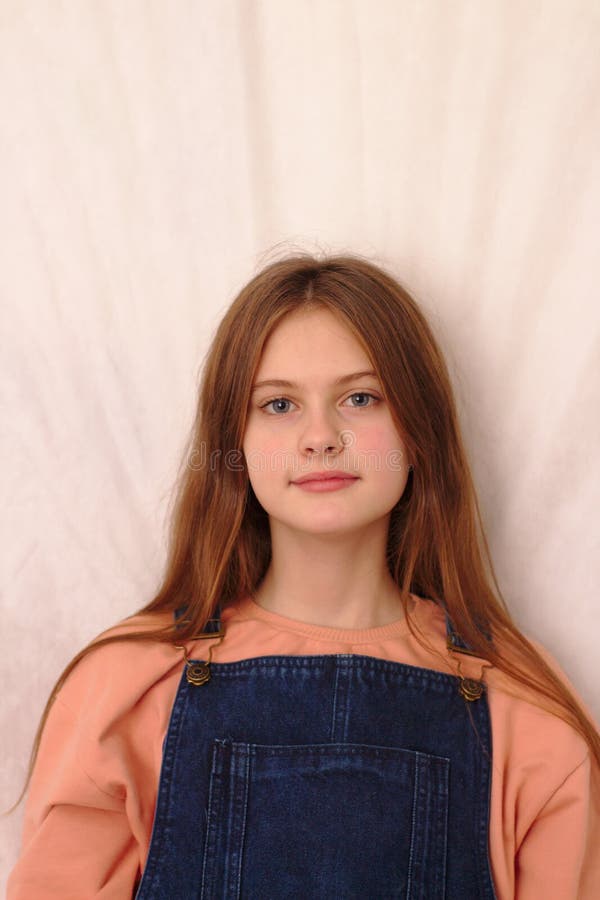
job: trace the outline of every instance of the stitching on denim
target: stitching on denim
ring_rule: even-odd
[[[246,753],[245,777],[244,786],[245,784],[244,799],[242,817],[242,827],[240,836],[238,854],[239,858],[237,875],[236,880],[237,887],[236,898],[241,896],[242,865],[247,821],[248,797],[250,778],[250,753]]]
[[[163,748],[161,769],[157,789],[154,819],[146,863],[136,894],[136,900],[148,895],[148,892],[160,885],[160,873],[165,851],[165,845],[169,839],[169,829],[168,820],[174,783],[173,776],[177,754],[182,738],[182,725],[186,713],[189,693],[183,689],[185,676],[183,671],[172,709]]]
[[[345,698],[345,712],[343,724],[342,737],[343,741],[347,741],[348,734],[352,709],[352,686],[355,679],[348,677],[355,671],[355,667],[351,664],[352,660],[350,659],[345,661],[346,671]]]
[[[487,761],[487,767],[481,755],[477,760],[476,778],[481,785],[484,772],[487,773],[485,790],[479,790],[476,801],[478,809],[477,824],[478,837],[477,846],[478,869],[480,882],[481,896],[496,900],[496,896],[489,849],[491,797],[493,762],[493,737],[491,727],[491,717],[486,693],[485,691],[475,711],[480,724],[479,730],[475,723],[473,711],[468,709],[471,725],[477,737],[477,743]],[[491,885],[491,895],[487,890]]]
[[[335,674],[335,678],[333,694],[333,698],[332,717],[330,731],[330,739],[334,740],[336,736],[336,725],[337,705],[338,685],[340,669],[336,665]]]
[[[236,676],[241,672],[255,668],[262,670],[272,668],[281,669],[283,661],[285,667],[292,669],[311,669],[320,664],[324,669],[328,660],[341,656],[347,660],[346,665],[351,668],[367,666],[377,671],[389,671],[393,674],[404,674],[408,683],[413,679],[419,683],[425,681],[436,682],[438,686],[452,692],[456,691],[457,676],[453,673],[441,672],[437,670],[359,654],[328,654],[300,655],[281,654],[250,658],[229,662],[211,663],[211,671],[223,678]],[[188,661],[191,663],[207,662],[205,659],[193,657]]]
[[[443,864],[439,873],[439,883],[438,887],[441,897],[445,897],[446,890],[447,870],[448,825],[449,813],[449,787],[450,759],[446,757],[447,765],[443,770],[443,775],[445,791],[444,794],[445,801],[443,804],[443,847],[442,851],[443,855]]]
[[[406,900],[410,900],[412,883],[412,877],[413,861],[416,830],[417,805],[418,801],[419,776],[420,760],[420,753],[416,750],[415,756],[413,799],[411,829],[411,842],[409,856],[407,878],[407,885]]]
[[[212,762],[209,777],[210,785],[207,812],[207,820],[205,834],[205,841],[200,892],[200,898],[206,897],[205,887],[208,851],[210,840],[210,825],[214,799],[214,794],[215,780],[213,776],[216,770],[218,759],[219,742],[215,741],[213,748]]]

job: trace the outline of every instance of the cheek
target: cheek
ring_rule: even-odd
[[[247,428],[243,441],[242,448],[247,467],[250,480],[254,488],[262,492],[272,479],[274,473],[284,470],[289,454],[285,452],[285,447],[280,435],[261,427],[253,427],[251,423]]]
[[[374,473],[379,473],[378,478],[385,480],[391,479],[395,480],[404,469],[406,464],[406,454],[404,445],[395,428],[375,425],[364,429],[357,435],[356,450],[360,458],[365,459],[366,467]]]
[[[395,430],[389,427],[373,426],[361,430],[358,436],[358,443],[362,449],[377,451],[384,453],[391,449],[402,449],[403,445],[400,437]]]
[[[275,433],[266,433],[261,430],[253,430],[249,429],[244,439],[243,446],[244,453],[255,451],[259,451],[266,456],[272,455],[283,448],[286,445],[281,436]]]
[[[276,427],[277,423],[269,423],[264,415],[259,419],[256,414],[250,416],[247,422],[243,443],[244,453],[248,449],[258,448],[267,453],[275,451],[284,445],[285,438],[282,429]]]

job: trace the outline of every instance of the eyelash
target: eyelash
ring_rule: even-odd
[[[358,392],[354,392],[347,397],[346,400],[358,396],[365,396],[370,398],[376,402],[374,403],[370,403],[366,406],[353,406],[350,408],[359,409],[364,409],[369,408],[375,405],[381,399],[369,391],[360,391]],[[261,409],[265,410],[272,404],[279,401],[285,401],[291,403],[293,402],[284,397],[276,397],[260,405]],[[281,412],[273,412],[267,412],[268,415],[279,416],[285,415],[287,411]]]

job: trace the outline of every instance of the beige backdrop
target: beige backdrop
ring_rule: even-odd
[[[599,372],[600,90],[600,6],[594,0],[118,0],[0,0],[0,293],[2,301],[3,512],[2,533],[1,762],[3,807],[19,792],[38,715],[59,671],[88,638],[149,600],[161,577],[168,498],[193,408],[201,358],[222,311],[274,245],[360,251],[392,269],[419,297],[448,355],[500,585],[520,625],[552,651],[596,714],[600,713],[598,647]],[[4,876],[16,855],[21,813],[1,821]]]

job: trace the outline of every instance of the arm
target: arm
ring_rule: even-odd
[[[576,766],[545,802],[525,835],[517,852],[515,862],[515,897],[521,900],[591,900],[600,897],[600,774],[588,755]]]
[[[132,833],[126,812],[124,787],[116,783],[99,786],[82,767],[80,750],[85,740],[78,718],[57,696],[50,711],[43,734],[26,805],[21,855],[9,878],[6,900],[83,900],[87,898],[131,898],[139,866],[139,847]]]

